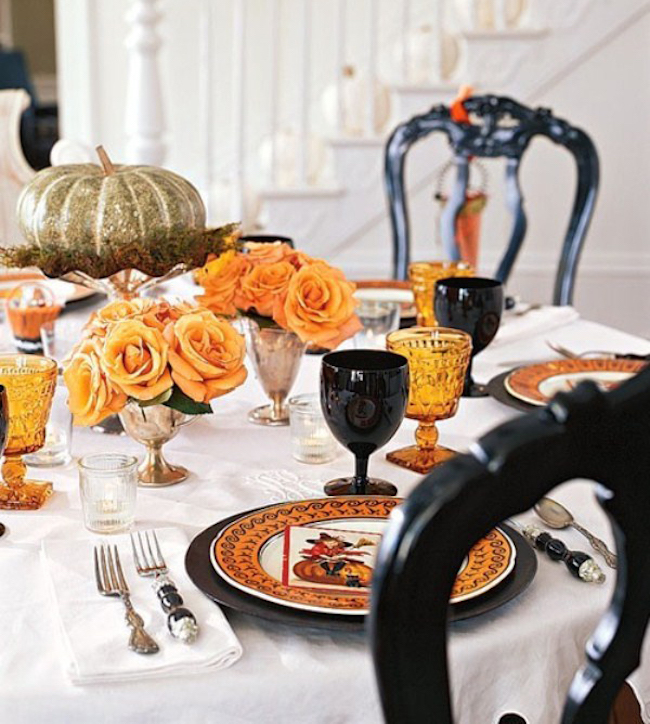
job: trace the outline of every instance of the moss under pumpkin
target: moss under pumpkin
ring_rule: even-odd
[[[58,278],[69,272],[80,271],[95,279],[105,278],[125,269],[136,269],[150,276],[157,277],[163,276],[180,263],[189,270],[204,265],[209,254],[220,254],[225,251],[237,247],[238,224],[229,224],[217,228],[180,231],[170,236],[170,230],[150,231],[145,238],[137,238],[111,249],[110,255],[98,256],[90,248],[82,252],[77,248],[65,248],[58,244],[38,244],[30,243],[15,247],[0,247],[0,265],[11,268],[38,267],[47,277]]]

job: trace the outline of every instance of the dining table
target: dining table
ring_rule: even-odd
[[[200,666],[153,675],[79,681],[70,676],[69,655],[61,631],[61,616],[44,556],[65,546],[70,567],[87,573],[89,597],[94,588],[91,556],[86,555],[88,544],[111,538],[90,533],[83,525],[76,459],[91,452],[116,451],[142,456],[144,449],[129,437],[101,434],[88,428],[74,428],[72,464],[38,471],[55,485],[53,495],[42,509],[28,512],[0,511],[0,521],[8,528],[0,543],[0,722],[8,724],[71,724],[84,722],[120,724],[282,723],[377,724],[383,720],[366,631],[328,629],[326,616],[320,626],[271,620],[222,606],[223,613],[242,649],[225,666]],[[506,713],[518,714],[530,724],[557,723],[574,672],[585,662],[585,644],[608,604],[616,574],[594,553],[608,579],[601,585],[576,580],[562,564],[538,554],[537,574],[524,592],[495,610],[449,625],[449,654],[454,713],[460,724],[495,722]],[[322,497],[324,482],[353,470],[353,456],[340,446],[334,461],[320,465],[305,464],[292,459],[289,427],[262,427],[248,422],[247,412],[266,400],[251,368],[245,385],[212,403],[213,414],[201,416],[165,446],[166,457],[192,471],[187,481],[168,487],[138,489],[135,529],[174,530],[187,542],[219,520],[268,504]],[[589,320],[571,307],[540,307],[526,313],[506,312],[495,341],[474,360],[474,377],[482,384],[513,367],[559,358],[546,344],[550,341],[578,351],[595,349],[650,354],[650,341]],[[483,434],[523,413],[490,397],[461,399],[456,415],[439,423],[441,444],[466,452]],[[610,525],[596,500],[594,482],[576,479],[557,488],[551,495],[572,510],[579,522],[613,545]],[[370,458],[370,473],[396,483],[400,497],[408,496],[423,477],[386,461],[385,453],[412,442],[417,421],[405,419],[392,441]],[[629,679],[645,722],[650,724],[650,640],[648,636],[640,667]],[[292,393],[318,392],[321,356],[305,354]],[[181,556],[174,559],[171,572],[188,604],[217,609],[188,579]],[[154,596],[147,596],[149,583],[128,572],[145,623],[160,615]],[[90,631],[97,618],[88,617],[88,640],[126,637],[126,629],[111,628],[112,603],[97,599],[107,617],[101,631]],[[57,333],[76,338],[90,313],[87,306],[61,315]],[[571,549],[590,551],[586,540],[573,529],[554,531]],[[0,348],[9,349],[12,343],[6,323],[2,325]],[[544,527],[532,510],[516,520]],[[77,607],[77,626],[84,626],[83,606]],[[189,287],[177,286],[174,294],[187,294]]]

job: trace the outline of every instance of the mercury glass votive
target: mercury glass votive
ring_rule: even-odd
[[[132,526],[135,520],[135,509],[138,478],[136,457],[119,453],[98,453],[84,456],[79,461],[79,480],[84,524],[90,531],[103,534],[124,532]]]
[[[434,309],[434,291],[436,281],[446,278],[474,276],[475,272],[471,265],[462,261],[422,261],[409,264],[408,273],[412,288],[417,312],[417,326],[430,327],[437,325]]]
[[[323,416],[320,403],[320,398],[314,394],[302,394],[289,399],[289,410],[292,454],[294,458],[300,462],[311,464],[322,464],[332,461],[336,455],[336,442],[329,429]]]

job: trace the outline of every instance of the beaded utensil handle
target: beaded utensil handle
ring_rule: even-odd
[[[171,635],[185,643],[192,643],[198,636],[199,628],[194,614],[183,605],[184,602],[173,581],[167,575],[158,575],[153,583],[153,587],[160,602],[162,610],[167,614],[167,625]]]
[[[562,540],[553,537],[547,532],[543,531],[534,524],[519,526],[523,534],[535,548],[547,554],[552,561],[562,561],[573,576],[589,583],[604,583],[606,576],[592,557],[581,551],[570,551]]]

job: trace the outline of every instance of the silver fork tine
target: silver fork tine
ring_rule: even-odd
[[[112,588],[117,589],[119,588],[115,571],[112,552],[111,551],[110,546],[106,546],[107,552],[108,567],[110,578],[110,584]]]
[[[124,576],[118,551],[116,546],[114,546],[115,566],[116,564],[117,574],[120,590],[125,592],[129,592],[128,586]]]
[[[150,563],[149,567],[157,567],[157,564],[151,545],[150,537],[147,530],[145,534],[145,540],[146,540]]]
[[[155,546],[157,558],[157,565],[163,568],[166,568],[166,564],[159,545],[156,534],[155,529],[151,531],[151,532]]]
[[[102,577],[102,583],[104,590],[110,589],[111,585],[107,567],[106,558],[106,553],[105,549],[104,544],[101,544],[100,551],[100,557]]]
[[[131,533],[130,536],[134,561],[137,571],[139,572],[144,568],[140,560],[136,547],[135,541],[135,537],[133,533]]]
[[[96,583],[97,588],[100,593],[104,593],[104,588],[99,565],[99,561],[97,549],[95,545],[94,550],[94,568]]]
[[[143,541],[142,534],[139,530],[138,532],[138,538],[139,548],[142,555],[143,567],[148,573],[148,569],[151,567],[149,561],[148,561],[146,552]]]

